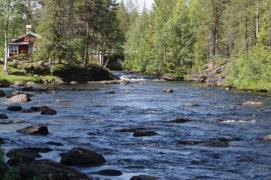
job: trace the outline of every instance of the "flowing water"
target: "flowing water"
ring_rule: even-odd
[[[7,106],[12,104],[6,99],[0,99],[0,112],[6,113],[10,119],[22,120],[26,122],[22,124],[0,125],[0,137],[6,139],[8,143],[2,146],[7,151],[12,148],[35,147],[51,147],[54,151],[43,154],[43,158],[47,158],[57,161],[61,160],[59,154],[75,147],[83,147],[94,150],[104,155],[107,161],[103,166],[93,167],[76,167],[86,174],[103,179],[116,179],[125,180],[135,175],[143,174],[152,175],[164,179],[265,179],[271,179],[271,143],[263,142],[260,138],[271,133],[271,96],[245,92],[225,91],[221,89],[206,87],[195,84],[180,82],[164,82],[136,75],[125,75],[121,78],[131,78],[140,82],[123,85],[113,85],[93,84],[62,86],[57,92],[35,94],[31,102],[21,105],[25,108],[47,105],[59,112],[56,116],[42,116],[38,113],[34,114],[25,114],[6,111]],[[188,146],[176,143],[185,140],[203,140],[222,137],[232,139],[229,147],[205,147],[201,145]],[[31,125],[37,123],[42,123],[48,125],[50,135],[42,137],[23,135],[16,133],[17,129]],[[131,133],[118,132],[123,128],[144,128],[158,132],[159,136],[135,138]],[[121,170],[125,175],[113,178],[94,175],[97,171],[108,168]],[[249,100],[260,101],[265,105],[258,107],[241,106],[242,103]],[[182,117],[192,120],[182,124],[173,124],[166,122],[178,117]],[[49,141],[64,143],[62,147],[51,146],[44,144]],[[175,93],[161,93],[162,88],[173,88]],[[115,94],[107,93],[114,90]],[[124,74],[118,73],[119,77]]]

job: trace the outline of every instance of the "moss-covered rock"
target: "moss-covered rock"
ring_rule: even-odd
[[[96,64],[92,64],[86,67],[83,67],[71,65],[57,65],[53,67],[53,75],[56,76],[60,77],[63,81],[68,82],[73,82],[71,81],[79,82],[98,81],[108,80],[112,80],[116,79],[108,69],[104,68],[103,67]]]

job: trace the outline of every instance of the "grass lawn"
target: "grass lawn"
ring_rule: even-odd
[[[52,76],[43,76],[27,75],[23,75],[23,72],[17,69],[10,67],[9,68],[9,75],[5,74],[3,70],[3,66],[1,64],[0,69],[0,80],[4,81],[8,81],[9,83],[14,84],[16,82],[37,82],[41,80],[45,81],[47,80],[49,81],[59,79],[58,77]]]

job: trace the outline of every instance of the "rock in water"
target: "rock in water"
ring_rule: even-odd
[[[0,113],[0,119],[8,119],[8,116],[6,114],[2,113]]]
[[[7,153],[7,157],[9,157],[10,158],[8,162],[9,165],[14,166],[15,166],[22,163],[24,164],[29,163],[35,160],[35,158],[39,158],[42,156],[39,153],[33,150],[27,149],[13,149]]]
[[[154,136],[159,135],[159,134],[153,131],[146,131],[142,130],[138,130],[134,132],[133,136],[136,137],[152,136]]]
[[[190,120],[183,118],[177,118],[168,122],[170,123],[174,123],[179,124],[189,122]]]
[[[271,142],[271,134],[269,135],[268,135],[264,137],[263,138],[264,141]]]
[[[261,106],[264,104],[262,102],[258,101],[247,101],[241,104],[244,106]]]
[[[29,163],[31,164],[22,165],[20,169],[20,173],[21,179],[32,179],[35,177],[44,177],[45,179],[52,180],[91,180],[92,178],[76,170],[50,160],[36,160]]]
[[[5,97],[6,95],[6,93],[4,91],[0,90],[0,97]]]
[[[118,170],[108,169],[104,170],[102,170],[96,173],[99,175],[108,176],[121,176],[122,174],[122,172]]]
[[[174,90],[169,88],[167,89],[162,89],[162,92],[167,93],[173,93],[174,91]]]
[[[81,148],[75,148],[66,153],[61,154],[61,163],[65,165],[71,166],[76,165],[89,165],[93,166],[94,165],[98,165],[102,164],[106,162],[105,158],[101,155],[93,151]]]
[[[5,144],[5,140],[2,138],[0,138],[0,145],[3,144]]]
[[[58,113],[54,110],[49,108],[43,108],[41,111],[41,115],[55,115]]]
[[[23,110],[21,106],[11,106],[6,109],[9,111],[11,111],[18,112]]]
[[[49,133],[47,126],[41,124],[37,124],[37,125],[30,126],[22,129],[17,130],[17,132],[24,134],[35,135],[48,135]]]
[[[18,94],[20,95],[16,95],[10,98],[11,101],[16,102],[27,102],[32,100],[30,98],[29,95],[25,94]]]
[[[138,175],[140,176],[135,176],[130,179],[131,180],[158,180],[158,178],[153,176],[143,175]]]

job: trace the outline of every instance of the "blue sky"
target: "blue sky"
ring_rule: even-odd
[[[142,9],[144,6],[144,1],[145,3],[147,8],[150,9],[151,8],[154,1],[155,0],[136,0],[138,3],[139,8]],[[125,1],[127,0],[123,0]]]

